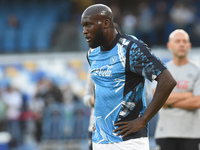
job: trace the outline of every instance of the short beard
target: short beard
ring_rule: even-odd
[[[100,29],[100,25],[99,28],[94,39],[93,38],[93,43],[92,43],[88,45],[92,48],[95,48],[102,45],[105,41],[105,39],[106,39],[104,34],[101,28]]]
[[[175,55],[176,57],[180,59],[182,59],[188,56],[187,55],[187,54],[182,55],[176,54]]]

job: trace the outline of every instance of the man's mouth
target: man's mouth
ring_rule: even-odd
[[[91,40],[91,38],[87,37],[85,37],[87,42],[90,42]]]
[[[179,52],[185,52],[185,50],[183,49],[179,49]]]
[[[92,40],[89,38],[85,40],[88,42],[90,42]]]

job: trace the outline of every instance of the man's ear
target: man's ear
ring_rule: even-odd
[[[189,49],[193,48],[192,47],[192,43],[188,43],[190,44],[190,48]]]
[[[169,42],[166,44],[166,45],[169,51],[170,50],[171,52],[171,46]]]
[[[110,21],[109,19],[105,19],[103,22],[103,24],[104,28],[108,28],[109,27],[111,22]]]

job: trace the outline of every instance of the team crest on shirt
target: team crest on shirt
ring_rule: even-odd
[[[117,57],[116,56],[112,56],[110,59],[110,63],[112,64],[116,62],[117,61]]]

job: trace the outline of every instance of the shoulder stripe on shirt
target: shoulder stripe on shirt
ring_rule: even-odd
[[[166,67],[160,63],[161,62],[157,59],[150,59],[152,58],[151,54],[152,55],[150,51],[152,51],[148,48],[146,48],[148,47],[144,45],[146,45],[143,41],[134,39],[132,40],[137,44],[140,49],[140,51],[141,49],[143,53],[144,51],[144,54],[148,57],[151,62],[153,62],[153,63],[158,69],[159,67],[161,72],[162,71],[166,69]]]
[[[129,64],[130,58],[129,56],[130,52],[129,54],[130,50],[130,49],[132,45],[132,44],[135,42],[131,41],[128,46],[127,48],[126,59],[126,63],[127,67],[125,68],[125,72],[129,72],[130,70],[130,62]]]

